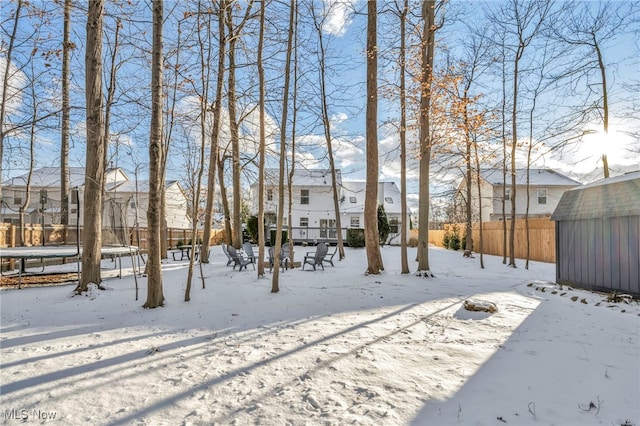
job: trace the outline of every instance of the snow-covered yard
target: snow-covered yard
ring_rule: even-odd
[[[271,279],[257,279],[254,271],[232,271],[218,246],[213,248],[213,264],[204,265],[206,289],[195,279],[190,303],[183,302],[187,262],[170,261],[164,265],[165,308],[142,310],[146,294],[146,278],[139,278],[140,300],[136,301],[133,276],[107,279],[109,290],[70,298],[74,285],[1,291],[0,404],[3,424],[50,422],[67,425],[84,424],[109,425],[311,424],[430,425],[640,425],[640,306],[636,303],[608,303],[605,295],[553,285],[555,265],[535,263],[526,271],[522,260],[516,270],[504,266],[501,258],[485,256],[486,269],[480,269],[478,259],[464,259],[461,253],[432,248],[430,254],[435,280],[400,274],[400,249],[384,246],[385,274],[365,277],[365,250],[347,249],[347,258],[324,271],[289,270],[281,274],[281,292],[270,294]],[[467,311],[463,301],[494,302],[498,310],[493,313]],[[415,249],[409,249],[409,259],[415,259]],[[105,273],[113,266],[104,260]]]

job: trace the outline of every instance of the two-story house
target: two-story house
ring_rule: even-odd
[[[146,211],[148,204],[148,182],[142,181],[134,182],[121,168],[112,168],[105,171],[105,188],[103,222],[104,228],[121,228],[125,226],[132,228],[138,224],[142,227],[146,227]],[[56,167],[46,167],[33,171],[30,178],[29,201],[24,209],[25,223],[43,223],[47,225],[60,224],[61,206],[60,169]],[[2,206],[0,212],[0,222],[18,224],[20,212],[27,199],[27,191],[28,173],[9,179],[2,183]],[[171,228],[191,228],[187,213],[187,198],[177,181],[167,181],[165,188],[167,204],[167,226]],[[70,167],[69,224],[83,226],[83,214],[85,169],[81,167]]]
[[[336,219],[330,169],[296,169],[291,186],[292,201],[291,206],[291,222],[292,233],[290,237],[294,242],[337,241]],[[364,228],[364,221],[365,182],[347,182],[342,180],[340,169],[336,170],[341,228],[346,239],[346,228]],[[408,224],[410,220],[401,221],[400,190],[394,182],[380,182],[378,192],[378,204],[383,204],[392,228],[392,240],[404,223]],[[275,228],[279,193],[278,169],[266,169],[265,174],[265,201],[264,205],[265,219],[268,228]],[[283,227],[288,227],[289,205],[289,194],[285,177],[284,210]],[[257,214],[258,184],[254,183],[250,189],[253,202],[250,213]],[[409,230],[407,225],[404,230]]]
[[[401,194],[400,188],[392,181],[383,181],[378,183],[378,200],[377,204],[383,206],[388,219],[391,231],[389,238],[389,244],[400,244],[400,232],[405,231],[408,238],[410,229],[409,224],[410,213],[407,209],[407,214],[403,221],[402,215]],[[348,228],[364,228],[364,207],[366,182],[352,181],[344,181],[342,187],[342,195],[340,199],[340,209],[343,219],[341,222],[343,227]]]
[[[510,219],[513,199],[511,184],[511,175],[507,173],[507,185],[504,185],[502,171],[497,169],[483,169],[480,173],[480,196],[479,198],[477,183],[473,182],[471,192],[472,221],[479,221],[479,207],[482,202],[482,222],[502,220],[502,200],[504,195],[506,219]],[[528,194],[530,218],[551,216],[563,193],[570,189],[581,185],[581,183],[550,169],[529,169],[529,190]],[[527,205],[527,173],[526,169],[516,171],[516,191],[515,195],[516,219],[525,217]],[[456,189],[456,211],[465,215],[467,203],[466,179],[463,179]]]

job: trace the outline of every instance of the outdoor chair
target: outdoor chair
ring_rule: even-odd
[[[252,244],[249,242],[245,242],[243,245],[243,251],[246,258],[251,261],[251,263],[255,264],[256,262],[256,257],[254,253]]]
[[[327,251],[327,252],[323,260],[323,262],[329,263],[332,266],[334,266],[333,259],[337,251],[337,246],[333,246],[333,251]]]
[[[282,267],[282,270],[288,269],[290,261],[290,255],[289,246],[290,245],[286,244],[282,246],[280,254],[280,259],[279,266]],[[275,253],[274,247],[269,247],[268,251],[268,255],[270,267],[270,271],[271,273],[275,264],[275,259],[274,261],[275,256],[274,251]]]
[[[239,271],[241,271],[243,267],[245,269],[248,264],[252,264],[251,260],[244,258],[241,253],[238,252],[233,246],[229,245],[227,248],[229,255],[232,259],[234,263],[233,268],[234,270],[236,266],[239,266]],[[255,269],[255,264],[254,267]]]
[[[222,249],[228,260],[227,265],[228,266],[230,266],[234,261],[234,260],[230,255],[228,250],[228,246],[224,243],[222,243]]]
[[[316,247],[315,252],[308,252],[304,259],[302,268],[304,271],[304,265],[308,264],[312,265],[315,272],[316,266],[320,266],[324,270],[323,262],[325,257],[327,254],[328,248],[325,243],[319,243]]]

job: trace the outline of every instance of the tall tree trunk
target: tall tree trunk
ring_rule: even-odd
[[[65,0],[64,5],[63,44],[62,77],[62,115],[61,142],[60,175],[61,206],[60,215],[60,223],[63,225],[69,225],[69,193],[70,189],[69,154],[70,118],[70,101],[69,96],[70,66],[70,50],[74,47],[70,41],[71,9],[71,0]],[[64,240],[66,243],[67,235],[67,230],[65,230]]]
[[[211,54],[211,18],[209,13],[205,24],[200,21],[204,13],[197,13],[197,19],[198,51],[200,62],[200,76],[201,80],[200,109],[199,113],[200,119],[200,144],[199,161],[197,165],[197,176],[195,184],[195,189],[193,193],[193,202],[194,210],[191,234],[192,247],[187,274],[187,279],[184,302],[190,301],[190,292],[193,275],[194,265],[198,251],[198,224],[199,218],[200,196],[204,171],[204,165],[207,141],[207,114],[209,110],[209,85]],[[202,40],[202,30],[206,30],[206,39]],[[201,273],[202,283],[202,287],[205,288],[205,280]],[[198,1],[198,10],[201,11],[201,3]],[[205,43],[208,45],[205,54]]]
[[[293,179],[295,174],[296,158],[296,132],[298,105],[297,101],[298,87],[298,52],[297,47],[298,43],[297,39],[298,33],[298,8],[296,3],[295,7],[294,26],[293,52],[294,58],[294,68],[293,75],[294,83],[292,99],[292,104],[293,108],[292,117],[291,146],[291,165],[289,172],[287,185],[288,193],[288,226],[289,230],[288,235],[293,236]],[[294,243],[293,238],[289,238],[289,251],[292,264],[294,264]]]
[[[147,214],[148,240],[147,285],[147,299],[143,308],[155,308],[164,305],[161,260],[161,195],[163,188],[162,168],[163,158],[163,119],[162,115],[163,109],[163,80],[162,76],[163,68],[163,0],[153,0],[153,38],[151,76],[151,97],[152,105],[149,147],[149,200]]]
[[[465,139],[465,148],[466,146],[465,159],[466,171],[465,178],[467,182],[466,191],[467,205],[465,231],[465,240],[464,244],[465,252],[473,250],[472,243],[472,211],[473,207],[472,198],[472,173],[471,150],[472,141],[470,129],[468,105],[469,101],[468,94],[468,85],[463,92],[463,107]]]
[[[233,245],[231,221],[229,204],[227,196],[226,186],[224,180],[224,163],[227,155],[220,156],[219,152],[217,153],[218,169],[218,180],[220,184],[220,189],[221,199],[223,207],[224,222],[225,232],[225,243],[229,245]]]
[[[235,52],[237,39],[240,33],[237,29],[234,33],[232,9],[231,7],[227,9],[227,22],[229,37],[229,49],[228,53],[229,63],[228,88],[228,106],[230,133],[232,152],[232,187],[233,193],[232,242],[234,247],[238,249],[242,246],[241,207],[241,184],[239,128],[237,121],[236,102],[236,87]]]
[[[102,31],[104,0],[95,0],[88,3],[86,34],[87,40],[86,46],[85,61],[86,75],[85,79],[86,93],[86,124],[87,132],[86,143],[85,190],[84,195],[82,272],[80,281],[75,291],[79,294],[86,291],[89,283],[101,284],[100,266],[102,239],[101,231],[104,178],[105,173],[104,154],[105,147],[104,134],[102,83]]]
[[[406,74],[406,23],[409,7],[408,0],[405,0],[400,16],[400,56],[399,60],[400,64],[400,107],[401,111],[400,126],[401,178],[401,270],[402,274],[407,274],[410,272],[408,264],[407,243],[407,232],[409,224],[407,208],[406,165],[406,86],[405,78]]]
[[[608,142],[608,121],[609,123],[608,114],[608,99],[607,90],[606,73],[606,69],[599,46],[595,33],[592,33],[593,40],[598,59],[598,63],[601,75],[601,82],[603,94],[603,126],[604,136]],[[602,157],[604,173],[604,178],[609,178],[609,171],[608,158],[606,152],[603,152]]]
[[[514,60],[513,90],[512,121],[512,134],[511,159],[511,216],[509,242],[509,266],[516,268],[515,257],[515,234],[516,212],[516,169],[517,133],[517,111],[518,89],[519,66],[519,62],[524,52],[524,45],[521,41],[518,46]]]
[[[216,173],[218,162],[219,141],[221,124],[222,98],[222,94],[224,86],[224,80],[226,45],[224,19],[226,8],[226,0],[220,0],[218,15],[218,29],[219,37],[217,78],[216,83],[216,96],[213,107],[212,128],[211,137],[207,200],[201,258],[201,263],[209,263],[209,251],[213,218]],[[220,180],[220,187],[224,183]]]
[[[479,216],[478,220],[479,232],[479,237],[478,246],[476,250],[480,255],[480,265],[481,269],[484,269],[483,244],[483,223],[482,214],[483,210],[482,205],[482,191],[481,176],[480,172],[481,170],[481,166],[479,157],[478,152],[478,144],[475,140],[474,147],[474,154],[476,166],[476,181],[478,194],[479,206]]]
[[[265,77],[263,63],[264,36],[265,30],[265,15],[266,7],[265,0],[262,0],[260,12],[260,25],[257,58],[257,62],[259,81],[259,157],[258,184],[258,249],[257,276],[262,278],[265,274],[264,261],[265,243],[264,220],[264,182],[266,147],[265,112]]]
[[[430,200],[429,181],[431,149],[430,118],[431,88],[435,43],[435,0],[425,0],[422,4],[422,12],[423,26],[421,38],[421,84],[420,107],[420,165],[419,216],[418,261],[417,275],[428,277],[433,276],[430,270],[428,245],[429,238]]]
[[[291,65],[292,48],[294,31],[294,22],[296,2],[291,2],[290,7],[289,24],[284,79],[283,106],[281,119],[280,140],[279,184],[278,197],[278,204],[275,247],[274,250],[274,267],[272,279],[272,288],[270,292],[275,293],[279,292],[279,269],[282,240],[282,225],[284,214],[284,182],[285,168],[287,124]],[[263,225],[259,223],[259,226]]]
[[[377,207],[378,195],[378,149],[377,126],[377,42],[377,0],[368,1],[367,18],[367,84],[366,135],[366,149],[367,153],[364,213],[365,242],[367,257],[367,274],[380,274],[384,268],[380,251],[380,245],[378,229]]]

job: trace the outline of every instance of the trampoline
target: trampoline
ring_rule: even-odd
[[[0,248],[0,264],[3,259],[18,259],[23,260],[34,259],[57,258],[75,258],[78,265],[77,273],[79,282],[80,270],[80,259],[82,255],[82,247],[74,246],[31,246],[27,247],[22,247]],[[122,255],[133,255],[138,253],[139,248],[135,246],[103,246],[101,249],[101,255],[118,259],[119,271],[119,277],[122,278],[122,270],[121,259]],[[18,267],[19,283],[18,288],[20,288],[23,268]],[[132,261],[132,265],[135,275],[135,262]]]

